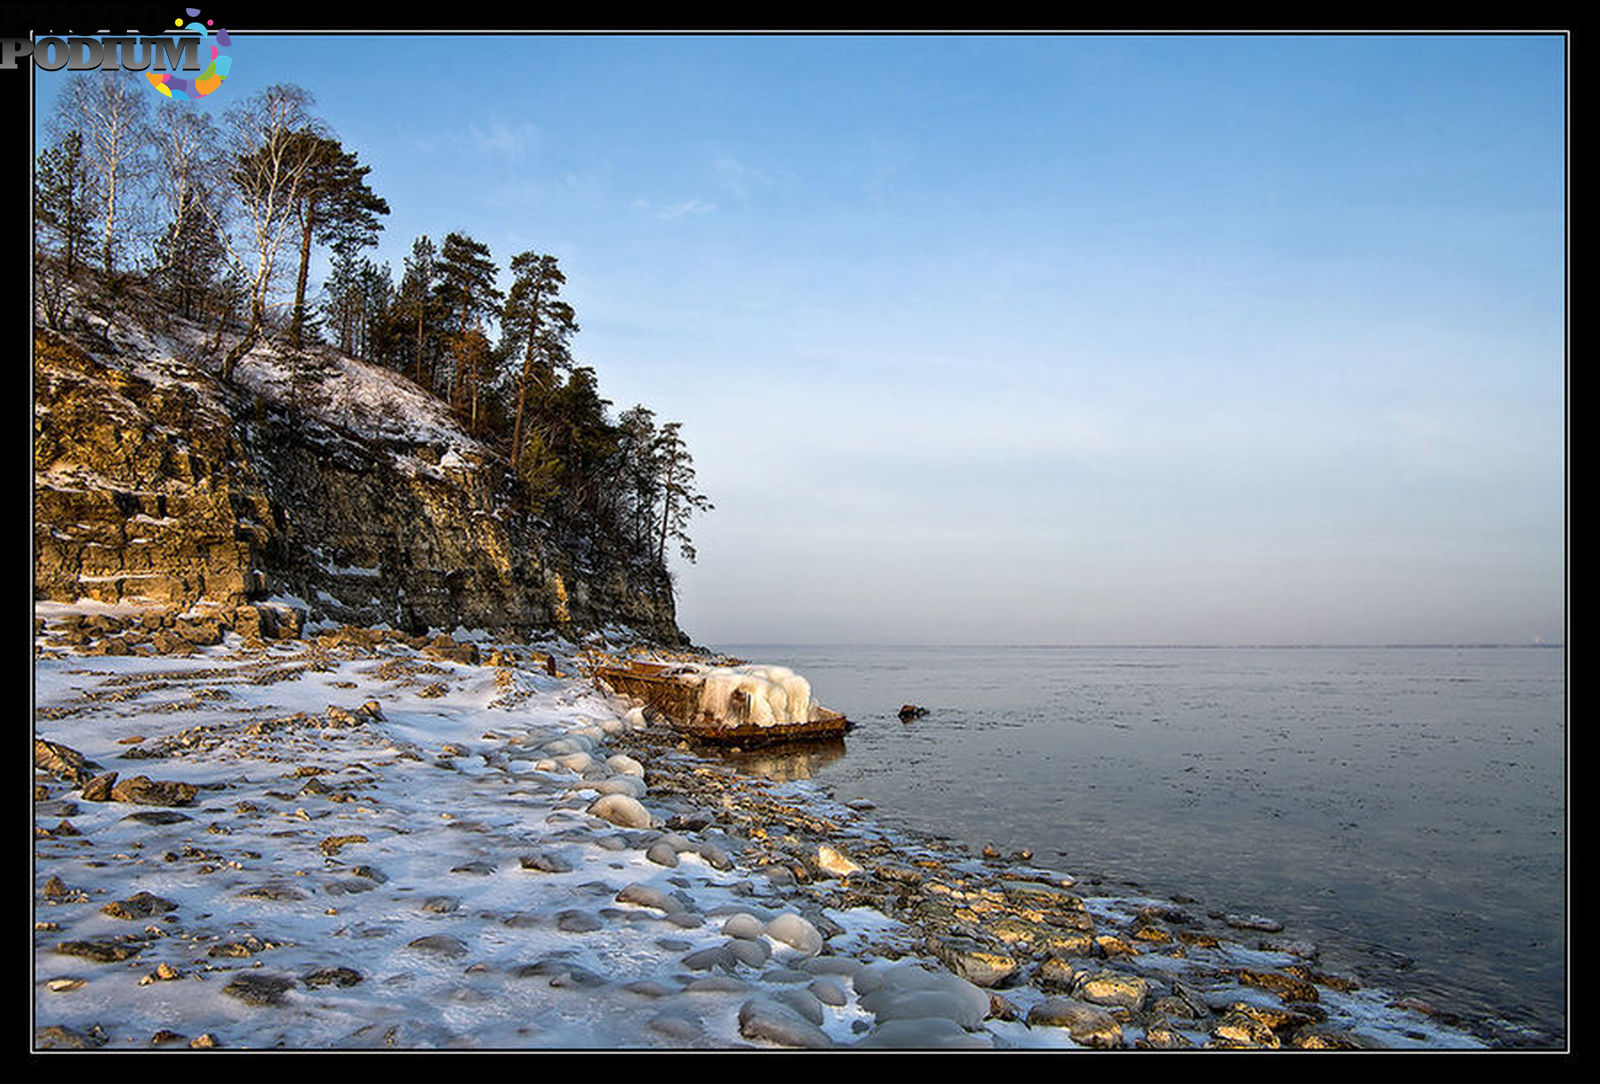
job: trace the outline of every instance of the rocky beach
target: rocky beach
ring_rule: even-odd
[[[1319,967],[1317,949],[1267,916],[1213,912],[1202,901],[1126,895],[1035,864],[1028,853],[979,852],[884,830],[863,803],[847,807],[806,781],[777,782],[702,753],[587,676],[605,640],[508,643],[466,633],[417,636],[350,626],[268,638],[234,632],[225,615],[40,605],[36,621],[35,700],[33,1047],[38,1053],[75,1049],[362,1050],[1476,1050],[1496,1045],[1461,1022]]]

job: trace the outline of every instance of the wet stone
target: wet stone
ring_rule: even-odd
[[[293,886],[279,883],[269,883],[245,889],[236,894],[236,898],[279,902],[300,900],[308,898],[307,893]]]
[[[1325,1028],[1314,1025],[1296,1031],[1289,1044],[1295,1049],[1344,1051],[1369,1049],[1371,1044],[1347,1032],[1333,1028]]]
[[[108,772],[96,775],[84,782],[82,789],[83,798],[88,801],[99,802],[107,802],[112,801],[112,790],[118,777],[118,772]]]
[[[117,782],[111,789],[111,795],[114,800],[127,803],[166,806],[188,805],[199,791],[194,784],[172,781],[157,781],[141,775]]]
[[[58,943],[55,947],[55,951],[60,954],[78,957],[100,963],[110,963],[124,961],[137,955],[146,946],[139,942],[115,940],[71,940]]]
[[[78,751],[67,746],[40,738],[34,738],[35,768],[76,786],[82,786],[90,780],[98,770],[98,766]]]
[[[317,988],[328,986],[349,987],[356,985],[363,981],[362,973],[347,967],[337,966],[318,969],[303,976],[301,981],[308,987]]]
[[[1002,986],[1014,978],[1018,971],[1018,963],[1012,956],[998,948],[981,944],[974,939],[947,935],[928,937],[927,945],[928,950],[957,975],[978,986],[987,987]]]
[[[687,1042],[695,1040],[703,1036],[704,1028],[699,1018],[686,1010],[676,1009],[659,1014],[650,1019],[648,1025],[650,1029],[673,1039]]]
[[[534,854],[524,855],[518,860],[522,869],[539,872],[558,873],[571,872],[573,868],[572,864],[560,855],[547,852],[539,852]]]
[[[1244,915],[1236,914],[1227,914],[1223,916],[1224,923],[1235,929],[1252,930],[1275,933],[1283,930],[1283,924],[1271,918],[1253,914]]]
[[[1158,1023],[1145,1027],[1143,1035],[1135,1042],[1138,1049],[1164,1050],[1193,1049],[1195,1045],[1187,1036],[1164,1023]]]
[[[603,928],[603,923],[594,915],[584,911],[572,910],[565,910],[557,914],[556,927],[563,932],[581,933],[597,931]]]
[[[1242,969],[1231,973],[1241,984],[1272,992],[1284,1001],[1318,1002],[1319,996],[1316,987],[1310,982],[1294,976],[1280,973]]]
[[[546,978],[551,987],[561,988],[593,989],[608,985],[604,978],[581,966],[567,961],[550,959],[520,966],[513,969],[511,973],[514,977],[523,979],[536,978]]]
[[[35,1046],[40,1049],[94,1049],[104,1046],[108,1038],[96,1028],[84,1031],[60,1025],[53,1025],[35,1030]]]
[[[466,944],[454,936],[443,934],[436,934],[417,938],[408,943],[408,948],[453,958],[465,955],[468,950]]]
[[[288,991],[294,987],[294,981],[287,976],[248,972],[234,978],[223,987],[223,993],[254,1006],[267,1006],[280,1004]]]
[[[1228,1012],[1216,1022],[1211,1031],[1211,1044],[1221,1048],[1234,1049],[1278,1049],[1281,1043],[1269,1024],[1245,1006],[1240,1006]]]
[[[1035,1005],[1028,1013],[1027,1022],[1030,1027],[1050,1026],[1065,1028],[1070,1038],[1080,1045],[1104,1049],[1121,1047],[1123,1039],[1121,1026],[1108,1010],[1068,997],[1050,997]]]
[[[1110,971],[1103,971],[1082,976],[1074,983],[1073,992],[1078,999],[1094,1005],[1138,1009],[1149,995],[1150,985],[1148,981],[1139,977]]]
[[[351,877],[330,882],[324,886],[324,891],[330,895],[340,895],[357,894],[375,890],[378,886],[373,882],[363,878]]]

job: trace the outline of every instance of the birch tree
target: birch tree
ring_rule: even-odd
[[[81,139],[84,166],[93,196],[101,270],[109,277],[117,270],[117,261],[130,236],[140,203],[136,195],[149,167],[149,94],[130,73],[96,71],[92,74],[80,72],[69,79],[59,100],[55,122],[61,132],[76,131]]]
[[[233,161],[231,179],[240,201],[243,239],[229,239],[230,253],[247,276],[248,318],[245,334],[224,356],[222,372],[224,380],[231,380],[238,361],[257,343],[265,323],[268,295],[285,240],[296,221],[296,212],[318,161],[315,141],[304,138],[307,133],[318,134],[321,127],[311,113],[312,95],[293,84],[278,84],[258,93],[228,113],[230,153]]]

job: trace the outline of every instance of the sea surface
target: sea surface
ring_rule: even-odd
[[[870,800],[881,823],[1005,851],[1031,849],[1035,863],[1123,891],[1131,883],[1154,896],[1192,899],[1195,909],[1264,915],[1285,924],[1283,936],[1317,943],[1323,968],[1422,1000],[1528,1046],[1560,1046],[1566,1042],[1568,1000],[1566,651],[1558,647],[829,647],[743,644],[717,647],[743,659],[788,665],[809,679],[816,698],[857,723],[843,743],[793,755],[745,754],[748,770],[812,779],[842,800]],[[928,710],[908,723],[897,715],[907,702]]]

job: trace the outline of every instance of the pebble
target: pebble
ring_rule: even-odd
[[[765,921],[752,914],[741,912],[728,917],[722,925],[721,932],[730,937],[751,940],[765,936]]]
[[[757,996],[744,1003],[739,1010],[738,1020],[740,1034],[749,1039],[769,1041],[781,1046],[809,1049],[826,1049],[834,1046],[833,1040],[818,1026],[790,1005],[769,996]]]
[[[817,1000],[823,1004],[835,1007],[842,1007],[848,1004],[849,998],[848,994],[841,984],[829,978],[816,978],[806,988]]]
[[[615,899],[619,902],[656,910],[666,913],[671,913],[683,909],[678,901],[664,891],[646,884],[634,883],[625,887],[616,894]]]
[[[606,759],[607,766],[619,775],[643,779],[645,775],[645,770],[642,764],[632,757],[625,754],[618,753],[610,756]]]
[[[672,1039],[687,1042],[701,1038],[704,1034],[704,1025],[699,1016],[685,1009],[675,1007],[650,1018],[648,1027]]]
[[[651,817],[647,809],[636,799],[624,794],[610,794],[602,796],[589,806],[587,811],[592,815],[622,827],[635,828],[648,828],[651,824]]]
[[[518,860],[522,869],[542,872],[557,873],[564,873],[571,872],[574,867],[567,859],[557,854],[546,852],[539,852],[534,854],[524,855]]]
[[[765,924],[763,931],[765,935],[809,956],[817,955],[823,947],[823,937],[812,922],[795,912],[785,912]]]
[[[933,1050],[948,1049],[993,1049],[994,1039],[987,1034],[973,1034],[952,1020],[940,1017],[923,1018],[886,1020],[875,1025],[867,1035],[855,1044],[856,1049]]]
[[[648,860],[655,864],[674,869],[679,863],[678,854],[671,844],[663,840],[653,844],[646,850],[645,855]]]

